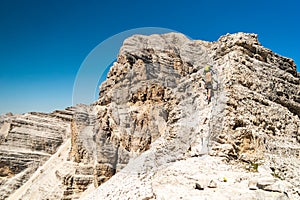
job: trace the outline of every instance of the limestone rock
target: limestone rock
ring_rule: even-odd
[[[260,179],[259,179],[257,183],[257,187],[260,189],[263,189],[268,186],[272,185],[276,182],[275,178],[265,177]]]
[[[72,117],[72,108],[68,108],[64,111],[58,111],[48,114],[34,112],[21,115],[5,115],[0,130],[0,168],[1,174],[0,195],[0,199],[4,199],[11,195],[16,189],[25,184],[38,168],[42,166],[58,149],[63,142],[70,136],[69,129],[69,121]],[[60,112],[60,117],[57,116],[57,112]]]
[[[204,186],[202,184],[196,183],[195,185],[195,189],[200,190],[204,190]]]
[[[250,179],[248,185],[249,189],[252,190],[257,190],[258,189],[257,184],[257,180],[253,179]]]
[[[159,104],[155,109],[163,109],[167,117],[156,121],[163,121],[163,128],[157,135],[156,140],[151,141],[150,147],[128,166],[129,171],[139,174],[146,174],[144,178],[130,178],[121,173],[124,169],[97,190],[93,197],[104,197],[121,193],[129,198],[138,197],[160,199],[185,198],[179,195],[187,192],[177,189],[175,184],[163,186],[164,180],[158,181],[157,187],[158,191],[164,191],[163,196],[159,196],[154,190],[150,183],[153,178],[147,174],[156,173],[160,170],[189,156],[199,156],[207,154],[214,156],[221,156],[231,160],[237,160],[252,164],[261,177],[279,176],[288,180],[295,187],[299,187],[299,172],[295,166],[299,166],[299,144],[297,140],[299,125],[299,103],[297,99],[299,95],[299,78],[297,74],[295,65],[291,59],[282,57],[263,47],[257,40],[257,35],[240,33],[223,36],[217,42],[209,43],[188,40],[183,35],[173,34],[146,36],[134,36],[127,39],[121,49],[118,60],[113,66],[108,76],[108,80],[102,84],[98,106],[108,106],[117,101],[118,109],[128,101],[130,106],[148,106],[149,100],[153,106]],[[201,75],[203,68],[208,63],[213,64],[216,72],[213,99],[210,105],[204,102],[205,96]],[[275,198],[287,198],[283,191],[277,194],[258,189],[256,185],[250,186],[256,192],[249,194],[244,190],[251,191],[248,185],[250,178],[245,177],[244,184],[239,194],[244,194],[246,198],[256,198],[260,199]],[[115,189],[114,181],[118,181],[118,177],[122,180],[129,179],[139,185],[145,185],[146,190],[139,189],[131,190],[134,186],[128,183],[128,187],[123,185]],[[141,113],[142,118],[149,124],[149,116]],[[154,96],[149,87],[154,88],[160,96]],[[268,170],[263,170],[260,165],[269,166]],[[169,176],[178,178],[178,172]],[[119,123],[124,120],[118,117]],[[218,186],[219,192],[223,190]],[[284,162],[287,167],[282,167]],[[113,192],[109,187],[114,187]],[[131,135],[137,134],[131,131]]]
[[[6,115],[0,117],[0,150],[1,198],[20,199],[191,199],[277,199],[299,199],[300,183],[299,165],[300,139],[300,77],[295,64],[291,59],[280,56],[260,44],[255,34],[236,33],[223,36],[216,42],[194,41],[179,33],[146,36],[135,35],[125,40],[120,50],[117,60],[111,67],[106,80],[101,84],[99,98],[91,105],[80,105],[48,114],[34,112],[21,115]],[[203,67],[208,64],[214,65],[212,103],[205,102],[206,93],[203,80]]]
[[[209,188],[217,188],[217,183],[213,180],[211,180],[208,185]]]

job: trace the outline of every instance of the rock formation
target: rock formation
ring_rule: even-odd
[[[43,165],[47,160],[51,159],[51,157],[66,140],[70,137],[69,124],[72,119],[73,112],[72,108],[68,108],[63,111],[56,111],[50,114],[38,113],[34,112],[21,115],[6,115],[1,119],[0,128],[0,176],[1,174],[0,195],[1,200],[6,198],[22,185],[26,184],[29,179],[39,167]]]
[[[136,35],[125,40],[117,59],[109,71],[107,79],[100,87],[99,99],[90,106],[81,105],[49,114],[35,113],[1,116],[0,121],[1,142],[0,146],[1,198],[20,199],[207,199],[282,199],[300,199],[300,118],[300,77],[292,60],[276,54],[264,47],[258,42],[257,35],[241,33],[224,35],[217,42],[207,42],[199,40],[191,40],[179,33],[169,34],[148,36]],[[213,65],[214,73],[213,96],[211,104],[207,104],[203,79],[203,67],[207,64]]]

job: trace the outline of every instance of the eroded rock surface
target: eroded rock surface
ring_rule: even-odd
[[[224,88],[227,98],[224,120],[224,124],[222,132],[214,132],[212,136],[212,148],[218,148],[219,144],[228,144],[232,145],[230,150],[224,149],[228,155],[249,162],[254,163],[267,162],[273,170],[273,172],[283,179],[288,179],[298,187],[300,186],[300,171],[297,169],[300,163],[299,155],[300,151],[300,123],[299,119],[300,113],[299,101],[300,81],[296,71],[296,64],[290,59],[284,58],[263,47],[259,44],[255,35],[238,34],[221,37],[219,41],[226,44],[220,48],[227,48],[221,55],[215,54],[214,59],[217,65],[223,67],[221,76],[225,76]],[[222,58],[228,61],[222,65]]]
[[[0,118],[1,146],[1,190],[3,198],[20,199],[153,199],[215,199],[219,197],[223,199],[300,199],[299,160],[300,144],[300,101],[299,74],[293,61],[278,55],[263,47],[257,40],[257,35],[241,33],[224,35],[216,42],[192,40],[177,32],[168,34],[147,36],[135,35],[125,40],[117,59],[109,71],[107,79],[100,87],[99,99],[90,106],[81,105],[51,114],[33,113],[16,116],[9,114]],[[203,69],[207,63],[214,66],[212,103],[207,104],[203,78]]]
[[[299,189],[299,145],[299,77],[296,71],[296,67],[292,60],[280,56],[260,45],[255,34],[247,34],[240,33],[221,37],[217,42],[210,43],[199,41],[189,41],[181,35],[173,34],[162,36],[135,36],[126,40],[120,52],[118,62],[114,64],[108,76],[109,80],[102,85],[98,105],[109,105],[113,102],[121,102],[134,99],[133,103],[142,101],[145,106],[149,101],[153,101],[149,89],[152,81],[160,81],[165,90],[159,94],[168,94],[163,102],[167,106],[165,110],[167,114],[166,127],[157,140],[150,145],[150,149],[131,162],[126,168],[98,189],[90,198],[109,198],[113,196],[119,198],[162,199],[153,187],[153,175],[180,160],[185,160],[190,156],[200,156],[206,154],[244,163],[246,169],[240,174],[245,174],[244,186],[240,186],[236,199],[243,194],[246,199],[291,198],[297,198]],[[215,74],[214,95],[212,103],[208,106],[204,99],[205,92],[201,78],[203,68],[207,63],[214,65]],[[170,186],[170,192],[162,194],[165,199],[180,198],[191,199],[195,196],[178,195],[192,192],[192,187],[182,192],[177,192],[176,185],[181,188],[182,184],[178,181]],[[281,186],[260,187],[259,183],[255,182],[249,188],[248,183],[253,181],[250,176],[278,178],[273,182]],[[218,180],[212,180],[210,188],[216,188],[217,193],[209,192],[205,198],[212,198],[216,195],[224,194],[230,198],[235,190],[217,188]],[[266,166],[267,172],[259,174],[256,169],[260,166]],[[179,178],[175,174],[165,177],[166,182]],[[147,86],[137,90],[145,81]],[[115,185],[122,180],[124,184]],[[276,190],[276,187],[286,189]],[[166,74],[166,70],[173,73]],[[204,194],[198,193],[199,197]],[[277,191],[279,194],[271,193]]]
[[[0,170],[1,174],[0,195],[0,199],[5,199],[21,186],[26,183],[32,174],[50,158],[70,135],[69,130],[69,123],[72,118],[73,111],[71,107],[63,111],[56,111],[50,114],[38,113],[34,112],[21,115],[7,115],[0,121],[2,121],[0,129]]]

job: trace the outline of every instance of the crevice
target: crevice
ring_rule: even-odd
[[[113,164],[113,175],[116,174],[117,165],[118,165],[119,151],[120,146],[119,144],[116,148],[115,154],[115,158]]]

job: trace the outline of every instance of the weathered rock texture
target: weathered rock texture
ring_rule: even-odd
[[[300,199],[300,154],[300,78],[293,61],[278,55],[260,45],[255,34],[238,33],[225,35],[215,42],[191,40],[181,34],[169,33],[170,34],[148,36],[136,35],[125,40],[117,60],[110,69],[106,81],[101,85],[99,100],[90,106],[81,105],[74,108],[46,115],[34,113],[17,116],[5,116],[0,118],[1,134],[1,186],[2,198],[23,199],[209,199]],[[207,64],[212,64],[214,71],[213,97],[210,105],[204,100],[206,98],[203,79],[203,67]],[[12,125],[14,121],[21,121],[17,129]],[[32,120],[23,122],[27,116]],[[33,121],[31,115],[38,115]]]
[[[0,199],[5,199],[12,193],[22,185],[26,183],[32,174],[50,158],[70,135],[69,128],[69,122],[71,121],[73,113],[72,108],[70,108],[63,111],[56,111],[50,114],[38,113],[33,112],[21,115],[8,115],[1,119],[0,128],[0,175],[1,179],[0,190]]]
[[[120,139],[129,136],[132,148],[138,143],[139,147],[143,147],[145,139],[137,136],[144,136],[149,134],[148,129],[138,129],[142,134],[121,127],[129,127],[133,124],[125,121],[134,121],[134,125],[142,124],[147,127],[154,122],[161,124],[157,127],[162,127],[158,133],[153,126],[149,132],[158,139],[153,142],[149,140],[150,148],[144,149],[138,148],[128,149],[132,152],[149,149],[127,165],[125,169],[116,175],[109,181],[98,188],[96,192],[87,198],[96,198],[167,199],[179,199],[212,198],[223,195],[224,199],[229,198],[241,199],[241,195],[247,199],[299,198],[299,192],[300,174],[298,168],[300,164],[299,155],[300,146],[299,141],[300,128],[299,113],[299,76],[296,71],[296,67],[292,60],[280,56],[260,45],[256,35],[239,33],[222,37],[216,42],[211,43],[200,41],[192,41],[179,34],[174,34],[146,36],[134,36],[125,41],[117,61],[111,69],[107,80],[101,87],[100,97],[97,103],[98,107],[110,107],[113,113],[126,107],[131,108],[137,107],[137,116],[142,116],[143,121],[133,118],[128,111],[116,120],[117,126],[113,126],[108,123],[109,136]],[[159,179],[157,177],[167,174],[167,169],[180,161],[183,166],[188,166],[190,156],[200,156],[206,154],[219,157],[225,157],[227,162],[232,160],[237,162],[227,169],[233,173],[225,175],[233,179],[233,184],[223,184],[219,179],[204,183],[203,188],[217,188],[204,192],[195,192],[192,186],[198,179],[186,176],[186,171],[181,173],[176,171]],[[201,78],[203,68],[207,63],[214,65],[215,74],[214,95],[212,103],[208,106],[204,99],[205,92]],[[192,165],[189,170],[202,175],[212,173],[221,176],[218,168],[200,172]],[[152,113],[158,110],[163,111],[165,118],[160,119]],[[239,162],[244,163],[239,172],[234,171]],[[268,179],[265,184],[251,179],[252,176],[260,180]],[[160,106],[143,112],[150,105]],[[264,166],[268,170],[257,172],[260,166]],[[163,182],[168,183],[169,193],[163,186]],[[209,163],[212,157],[205,157],[205,163]],[[112,113],[107,119],[115,119]],[[124,147],[124,143],[120,142],[119,148]],[[244,183],[239,184],[241,176]],[[233,190],[238,187],[238,191]],[[183,184],[186,188],[182,189]]]
[[[273,172],[283,179],[289,179],[295,186],[300,187],[300,172],[298,169],[300,162],[300,123],[299,119],[300,113],[300,80],[296,70],[296,66],[291,59],[284,58],[263,47],[259,44],[255,35],[248,35],[239,34],[221,37],[219,41],[224,44],[219,47],[222,52],[218,54],[218,48],[215,53],[214,59],[217,66],[222,66],[222,60],[227,60],[223,68],[222,73],[225,77],[224,86],[227,96],[226,107],[224,120],[224,127],[221,132],[214,132],[212,135],[212,148],[219,147],[214,143],[225,144],[231,144],[230,148],[224,149],[228,155],[249,162],[268,162]]]

